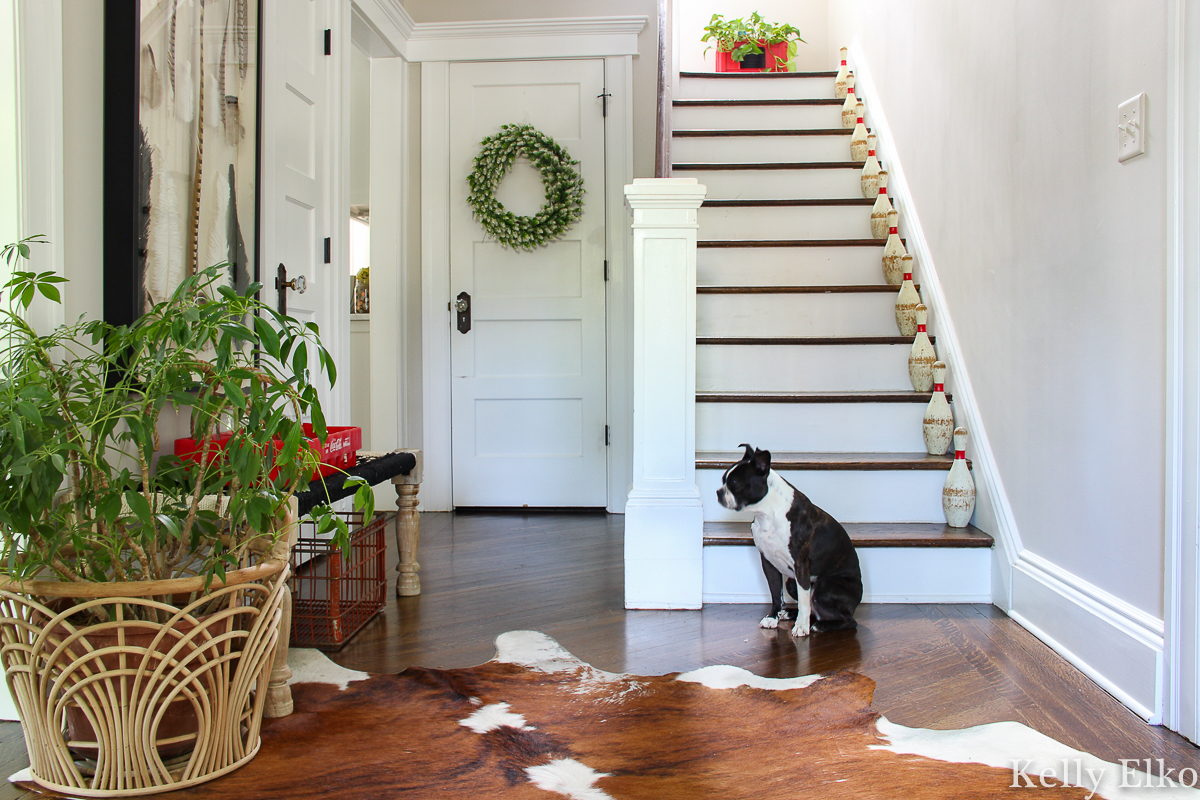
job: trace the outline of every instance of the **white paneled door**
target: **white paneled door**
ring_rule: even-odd
[[[334,345],[341,333],[332,301],[336,294],[331,278],[345,276],[345,270],[333,267],[338,243],[333,224],[333,190],[330,178],[331,127],[337,112],[330,99],[336,60],[325,52],[331,13],[330,0],[275,0],[264,7],[275,15],[267,20],[264,62],[263,233],[260,279],[265,286],[263,297],[278,301],[283,294],[288,315],[319,326],[325,346],[336,352]],[[329,424],[342,424],[349,410],[333,396],[328,386],[319,386],[322,405]],[[276,284],[279,266],[283,265],[291,288],[279,289]],[[317,368],[316,354],[309,352],[310,370]],[[341,390],[348,382],[348,375],[338,384]]]
[[[458,63],[450,65],[451,293],[470,295],[471,323],[469,332],[452,331],[453,498],[455,506],[603,507],[607,503],[605,277],[604,61],[598,59],[573,61]],[[467,203],[467,180],[481,141],[509,123],[530,124],[567,149],[584,177],[584,216],[558,240],[532,252],[508,250],[486,237]],[[527,160],[519,159],[496,193],[507,209],[523,216],[537,213],[545,198],[540,176]]]

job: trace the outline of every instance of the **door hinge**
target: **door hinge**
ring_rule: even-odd
[[[324,264],[331,264],[331,237],[324,237]]]
[[[612,96],[610,92],[608,94],[606,90],[602,90],[601,94],[596,97],[602,99],[602,116],[605,117],[607,116],[607,104],[608,98]]]
[[[324,54],[329,57],[332,53],[332,36],[331,29],[324,29]]]
[[[611,446],[610,426],[605,424],[605,446]]]
[[[604,271],[604,281],[610,281],[609,264],[607,258],[603,263]]]

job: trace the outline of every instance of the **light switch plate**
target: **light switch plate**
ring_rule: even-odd
[[[1141,93],[1122,103],[1118,107],[1118,161],[1122,162],[1146,152],[1145,140],[1146,134],[1144,123],[1146,116],[1146,93]]]

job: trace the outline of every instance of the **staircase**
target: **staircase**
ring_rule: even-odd
[[[856,545],[864,572],[865,602],[990,602],[991,537],[975,528],[955,529],[945,526],[940,493],[953,456],[925,454],[921,422],[931,394],[913,392],[906,364],[913,337],[899,337],[893,313],[897,288],[885,283],[881,263],[884,240],[871,238],[870,213],[875,198],[863,198],[859,180],[862,164],[850,160],[850,130],[841,127],[841,100],[834,98],[834,73],[683,73],[673,109],[672,177],[694,177],[709,190],[699,214],[697,326],[696,464],[698,485],[704,504],[704,602],[760,602],[770,599],[749,529],[750,514],[721,508],[715,496],[723,471],[740,458],[741,441],[772,451],[774,469],[845,525]]]

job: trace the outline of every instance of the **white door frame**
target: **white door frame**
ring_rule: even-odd
[[[1167,344],[1166,470],[1165,505],[1165,628],[1163,724],[1195,741],[1200,741],[1200,546],[1197,535],[1200,527],[1200,132],[1200,64],[1200,0],[1172,0],[1169,9],[1168,42],[1168,130],[1164,137],[1170,156],[1168,209]]]
[[[540,53],[547,57],[604,58],[606,89],[613,95],[608,104],[605,180],[609,273],[607,288],[608,416],[612,435],[608,480],[609,512],[622,513],[631,470],[631,343],[627,331],[632,299],[628,270],[631,242],[623,202],[623,186],[632,181],[632,57],[636,52],[636,33],[645,25],[646,17],[577,21],[515,21],[506,27],[543,25],[547,32],[524,39],[504,40],[500,31],[488,31],[492,23],[464,23],[494,37],[483,44],[471,37],[469,47],[432,47],[427,39],[420,44],[430,52],[465,54],[453,60],[537,60]],[[451,341],[449,245],[449,59],[422,63],[421,126],[423,448],[425,456],[422,507],[428,510],[452,510],[450,345]],[[584,35],[577,30],[587,22],[607,28],[602,34]],[[572,24],[571,33],[557,32],[559,22]],[[624,25],[619,35],[606,30]],[[463,34],[459,26],[454,37],[446,35],[446,41]]]

